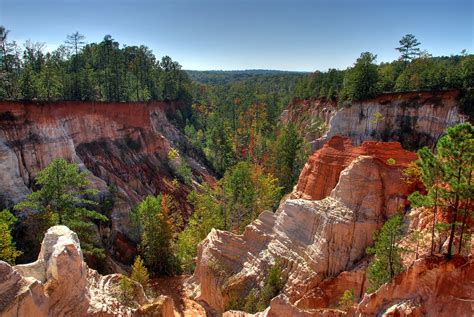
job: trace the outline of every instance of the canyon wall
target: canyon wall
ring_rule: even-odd
[[[458,108],[459,100],[459,91],[449,90],[451,91],[425,92],[386,93],[375,98],[352,103],[350,106],[338,108],[335,103],[321,100],[296,100],[282,113],[282,121],[286,123],[291,122],[297,125],[304,133],[307,141],[311,143],[313,151],[319,149],[332,137],[337,135],[349,137],[356,146],[367,140],[390,141],[399,141],[405,149],[416,149],[424,145],[434,147],[436,143],[447,127],[472,119],[462,114]]]
[[[0,205],[9,206],[23,199],[33,188],[35,175],[54,159],[60,157],[76,163],[83,169],[91,172],[90,179],[94,187],[101,191],[100,199],[109,199],[111,227],[111,231],[106,234],[111,251],[119,260],[128,261],[133,253],[126,249],[131,236],[129,218],[130,209],[147,195],[155,195],[159,193],[168,193],[179,203],[185,219],[192,211],[185,198],[192,187],[181,183],[172,182],[175,176],[166,156],[171,148],[191,149],[186,139],[169,119],[180,105],[166,102],[140,103],[60,102],[42,104],[38,103],[0,102]],[[190,156],[184,155],[183,158],[192,169],[194,182],[214,182],[212,174],[199,159],[197,155]]]
[[[193,278],[199,292],[198,298],[219,311],[224,311],[230,302],[244,299],[250,290],[262,286],[270,266],[279,260],[286,283],[283,291],[292,304],[303,299],[305,294],[317,288],[325,279],[336,277],[343,271],[354,271],[354,283],[364,280],[356,268],[364,258],[366,249],[372,242],[374,232],[379,229],[385,220],[405,206],[407,194],[414,189],[403,180],[402,169],[417,158],[416,154],[404,150],[396,143],[367,142],[358,147],[353,146],[348,138],[334,137],[326,146],[312,156],[300,177],[296,191],[284,201],[275,213],[264,212],[239,235],[214,229],[198,247],[197,267]],[[352,156],[334,161],[343,163],[325,173],[314,172],[319,163],[333,160],[335,152],[345,153],[344,146]],[[339,289],[332,294],[338,299],[343,291]],[[313,198],[313,193],[318,193],[319,197]]]

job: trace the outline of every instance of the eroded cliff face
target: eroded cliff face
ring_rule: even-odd
[[[337,135],[350,137],[354,144],[358,145],[368,140],[389,141],[399,141],[406,149],[415,149],[423,145],[434,147],[437,141],[444,132],[446,128],[470,119],[460,113],[458,106],[459,93],[455,91],[434,92],[385,93],[373,99],[353,103],[350,107],[338,109],[333,102],[317,100],[297,100],[288,106],[282,115],[283,122],[294,122],[306,135],[306,140],[311,142],[313,150],[319,149],[332,137]]]
[[[179,105],[173,103],[155,102],[147,104],[141,103],[103,103],[63,102],[42,104],[32,103],[0,102],[0,205],[10,205],[23,199],[31,190],[36,174],[54,159],[60,157],[75,162],[82,168],[91,171],[90,179],[95,187],[101,191],[102,198],[113,200],[111,215],[111,232],[108,236],[108,245],[112,246],[112,253],[121,260],[129,261],[133,253],[127,245],[130,235],[129,213],[132,207],[147,195],[155,195],[159,193],[169,193],[181,205],[185,219],[192,210],[185,200],[191,186],[173,183],[174,176],[166,155],[172,147],[180,149],[188,147],[186,139],[168,119],[166,114],[173,114]],[[213,182],[212,173],[207,170],[203,162],[198,160],[197,155],[193,158],[185,155],[183,159],[192,167],[195,181]],[[111,199],[109,191],[111,185],[115,186],[117,191]]]
[[[416,159],[416,155],[403,150],[399,144],[376,144],[366,143],[359,147],[354,147],[352,158],[346,158],[340,168],[328,171],[336,175],[324,173],[302,173],[297,188],[302,189],[293,193],[293,198],[284,201],[276,213],[264,212],[239,235],[214,229],[198,247],[197,267],[194,276],[194,280],[200,292],[199,299],[204,301],[217,310],[223,311],[231,300],[243,299],[252,288],[257,288],[262,285],[269,268],[277,259],[280,261],[286,281],[284,292],[290,302],[304,301],[304,295],[315,290],[325,279],[338,276],[342,271],[353,271],[354,275],[347,279],[358,283],[366,279],[357,272],[356,267],[364,257],[366,248],[372,243],[373,234],[383,223],[386,219],[405,206],[406,196],[410,191],[410,186],[403,180],[402,170],[412,160]],[[347,138],[334,138],[328,145],[313,156],[323,160],[335,153],[331,146],[338,145],[352,146]],[[323,187],[316,192],[322,193],[317,199],[312,197],[312,189],[318,186]],[[343,291],[342,286],[327,295],[340,297]],[[310,164],[317,164],[315,160],[310,160],[305,170],[316,171]],[[314,184],[308,187],[308,179],[311,174]],[[392,158],[395,162],[387,162],[387,158]],[[336,181],[326,182],[326,178]],[[325,301],[323,295],[321,301]]]
[[[310,156],[301,173],[295,191],[292,195],[294,197],[312,200],[319,200],[329,195],[339,180],[341,172],[345,169],[358,157],[364,155],[373,157],[380,162],[400,168],[408,167],[409,163],[417,159],[417,154],[403,149],[399,142],[381,142],[369,141],[365,142],[360,146],[354,146],[348,137],[335,136],[328,141],[321,149]],[[408,194],[404,189],[411,190],[405,186],[402,188],[394,188],[394,192],[401,190],[401,196]],[[350,188],[345,189],[350,191]]]
[[[358,304],[355,315],[360,316],[373,316],[377,315],[392,316],[474,316],[474,261],[472,256],[467,257],[455,256],[451,261],[441,256],[418,259],[407,271],[394,278],[392,282],[384,285],[375,292],[364,296],[363,300]]]
[[[130,304],[126,305],[120,300],[121,296],[119,284],[121,277],[117,274],[103,276],[88,268],[83,260],[83,256],[77,235],[65,226],[56,226],[51,228],[46,232],[37,261],[33,263],[22,265],[12,266],[0,260],[0,316],[101,316],[126,316],[139,315],[145,308],[157,315],[170,317],[174,315],[174,307],[171,299],[162,297],[152,302],[146,296],[140,284],[132,282],[135,296]]]

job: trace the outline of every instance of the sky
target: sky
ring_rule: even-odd
[[[252,0],[61,0],[0,0],[0,24],[10,30],[10,39],[22,43],[28,39],[45,43],[47,49],[52,50],[64,42],[66,35],[78,31],[86,36],[86,42],[100,42],[107,33],[121,44],[134,45],[145,45],[152,49],[156,56],[169,55],[186,69],[201,70],[274,69],[300,71],[326,70],[330,68],[343,69],[351,65],[362,52],[369,51],[378,55],[378,62],[392,61],[400,54],[394,49],[401,37],[408,33],[414,34],[421,43],[421,48],[436,56],[458,54],[463,48],[474,54],[474,0],[468,0]]]

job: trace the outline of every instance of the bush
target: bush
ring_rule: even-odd
[[[339,301],[339,308],[342,310],[346,311],[350,309],[354,304],[354,299],[355,299],[353,290],[345,290]]]
[[[132,283],[133,283],[131,279],[125,276],[122,276],[122,277],[119,284],[120,295],[119,296],[120,300],[124,305],[129,306],[133,305],[134,293],[134,289]]]
[[[244,309],[246,312],[253,313],[265,310],[269,306],[271,299],[280,294],[283,289],[285,282],[282,276],[281,264],[278,259],[272,267],[271,267],[269,271],[263,287],[262,287],[260,292],[253,290],[249,293],[245,300]]]

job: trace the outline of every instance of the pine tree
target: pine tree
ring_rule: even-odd
[[[442,193],[444,199],[446,199],[450,213],[449,217],[450,233],[448,243],[448,256],[452,256],[452,248],[454,240],[459,213],[462,205],[466,206],[464,209],[464,214],[462,220],[462,232],[464,230],[468,216],[472,213],[467,205],[474,192],[473,185],[471,180],[473,168],[474,156],[474,128],[470,123],[466,122],[447,129],[447,134],[440,139],[437,145],[437,149],[443,169],[443,182],[447,185]]]
[[[175,268],[173,266],[174,261],[173,258],[172,241],[173,237],[172,226],[166,208],[163,208],[165,202],[161,194],[156,197],[152,196],[148,196],[137,206],[136,213],[136,221],[140,228],[140,235],[141,239],[140,246],[140,252],[144,259],[146,266],[151,270],[153,274],[162,275],[167,275],[172,274]]]
[[[95,225],[92,221],[107,221],[107,217],[95,211],[91,207],[96,206],[96,202],[86,198],[97,193],[97,191],[89,188],[88,172],[79,171],[79,167],[74,163],[69,163],[63,159],[55,159],[44,169],[37,174],[36,178],[36,182],[40,189],[29,194],[26,199],[15,206],[16,210],[30,211],[29,216],[36,220],[40,219],[44,223],[38,228],[42,231],[32,233],[40,238],[46,229],[51,225],[62,224],[67,226],[78,234],[84,254],[93,255],[100,258],[104,256],[104,251],[100,246],[100,242],[95,240],[94,229]]]
[[[433,220],[431,232],[431,244],[430,253],[433,254],[435,246],[435,231],[438,215],[438,208],[440,203],[441,189],[442,191],[441,185],[443,174],[442,167],[440,163],[440,159],[436,156],[426,147],[424,147],[417,152],[420,159],[416,162],[416,164],[420,170],[420,178],[427,192],[426,195],[421,195],[418,191],[411,194],[408,198],[414,207],[419,206],[433,207]]]
[[[411,34],[406,34],[408,35],[403,36],[401,40],[399,41],[400,47],[395,48],[401,53],[400,59],[406,62],[410,61],[417,57],[421,55],[421,53],[419,47],[418,47],[421,43],[417,40],[415,36]]]
[[[283,187],[285,192],[291,191],[298,175],[297,160],[298,154],[302,146],[302,140],[296,128],[293,124],[289,124],[283,128],[276,140],[276,144],[274,150],[274,165],[275,175],[279,181],[279,185]]]
[[[368,277],[371,286],[369,291],[374,291],[380,287],[383,284],[392,280],[394,276],[402,272],[404,268],[401,258],[401,252],[404,250],[397,244],[404,237],[404,228],[402,216],[396,215],[387,220],[379,232],[375,236],[375,241],[374,246],[367,249],[367,253],[375,255],[368,269]]]

